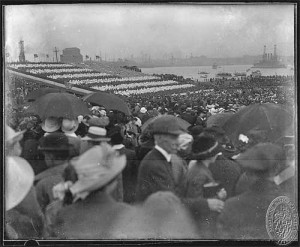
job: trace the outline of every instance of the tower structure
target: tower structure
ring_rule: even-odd
[[[274,60],[277,60],[277,53],[276,55],[277,52],[276,45],[274,45]]]
[[[22,40],[20,40],[19,45],[20,52],[19,57],[19,62],[24,63],[25,63],[25,56],[24,45],[24,41]]]
[[[263,59],[263,61],[267,60],[266,47],[266,45],[264,45]]]

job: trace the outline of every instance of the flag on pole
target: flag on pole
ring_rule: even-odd
[[[38,54],[34,54],[34,58],[37,58],[38,56]]]
[[[90,56],[86,55],[86,59],[90,58],[88,57]]]
[[[96,56],[96,59],[100,59],[100,57],[98,56]]]

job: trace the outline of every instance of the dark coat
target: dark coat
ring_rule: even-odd
[[[206,200],[201,197],[194,198],[190,198],[186,197],[186,181],[186,169],[184,163],[176,162],[172,162],[176,167],[178,174],[178,183],[174,180],[171,164],[167,162],[165,158],[158,150],[154,148],[148,153],[142,161],[139,168],[138,177],[137,191],[136,198],[137,201],[143,201],[150,195],[158,191],[170,191],[179,197],[186,206],[190,209],[191,213],[196,215],[209,213],[208,205]],[[180,159],[178,155],[176,159]]]
[[[52,188],[57,184],[64,180],[63,179],[62,175],[64,170],[68,164],[69,163],[64,163],[64,164],[49,168],[43,172],[37,175],[34,182],[36,189],[37,199],[41,208],[43,212],[45,212],[46,206],[51,203],[54,199],[53,197]]]
[[[186,196],[190,198],[195,198],[200,197],[204,200],[208,200],[204,196],[204,184],[215,182],[210,170],[203,164],[199,161],[195,161],[189,168],[187,175],[187,192]],[[216,230],[216,218],[218,214],[215,212],[210,211],[209,213],[204,214],[196,215],[196,219],[199,229],[200,234],[201,233],[202,237],[209,239],[213,239],[215,238],[214,234]],[[205,212],[205,207],[204,210]]]
[[[158,150],[154,148],[145,156],[140,165],[138,176],[137,192],[136,196],[137,201],[143,201],[150,195],[158,191],[171,191],[181,198],[184,193],[182,190],[181,184],[176,184],[173,175],[171,164],[167,162],[165,158]],[[183,182],[185,174],[184,175],[185,167],[178,167],[181,171],[180,177],[183,177],[179,180]]]
[[[280,188],[274,183],[268,180],[258,179],[250,188],[249,190],[242,194],[232,198],[228,199],[225,203],[224,209],[218,218],[218,234],[221,239],[269,239],[266,227],[266,216],[267,210],[270,204],[274,199],[282,194]]]
[[[234,196],[235,190],[235,186],[241,174],[241,169],[238,163],[225,157],[223,155],[219,156],[218,156],[217,160],[212,164],[209,167],[209,169],[212,173],[214,179],[219,182],[223,185],[227,193],[227,198]]]
[[[84,200],[81,200],[66,206],[61,206],[60,202],[55,202],[47,208],[46,216],[47,220],[47,236],[51,238],[64,239],[110,239],[114,238],[114,229],[115,225],[120,219],[123,213],[130,209],[131,207],[121,202],[117,202],[110,196],[103,192],[99,191],[91,194]]]
[[[139,161],[138,161],[136,156],[135,151],[134,151],[124,147],[122,148],[118,150],[121,155],[125,154],[127,159],[126,166],[122,172],[123,186],[123,201],[129,203],[133,203],[135,200],[135,196],[137,181],[138,171]]]

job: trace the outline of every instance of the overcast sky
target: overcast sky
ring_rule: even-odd
[[[36,5],[6,6],[5,11],[5,28],[6,48],[12,58],[16,59],[19,53],[18,44],[19,40],[23,38],[25,45],[25,54],[49,54],[52,58],[55,45],[60,50],[69,47],[77,47],[81,49],[81,54],[93,56],[98,55],[119,58],[130,57],[130,55],[139,56],[143,53],[150,54],[152,58],[162,57],[173,53],[174,57],[196,56],[204,55],[210,57],[230,57],[248,55],[260,55],[263,51],[263,46],[267,44],[267,52],[273,52],[273,45],[277,44],[279,55],[293,55],[294,37],[294,4],[276,4],[272,3],[261,5],[247,5],[243,4],[233,5],[166,5],[96,4],[48,5]]]

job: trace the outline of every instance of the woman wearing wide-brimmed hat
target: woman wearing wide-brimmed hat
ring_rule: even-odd
[[[114,189],[117,183],[116,179],[125,167],[126,163],[126,159],[125,155],[120,155],[107,144],[101,144],[93,147],[84,153],[76,159],[71,160],[70,164],[65,171],[64,177],[65,181],[57,185],[53,189],[53,194],[59,200],[47,208],[48,237],[52,238],[67,239],[98,239],[113,238],[113,233],[114,223],[129,206],[123,203],[115,201],[110,194]]]
[[[237,196],[228,199],[225,203],[224,209],[218,218],[218,236],[225,239],[249,239],[268,240],[269,238],[266,227],[266,218],[267,210],[272,200],[279,196],[284,195],[279,186],[275,184],[274,177],[281,171],[284,164],[284,154],[282,149],[277,145],[270,143],[260,143],[249,149],[238,157],[237,160],[247,172],[249,176],[254,176],[254,182],[247,191]]]
[[[216,182],[210,170],[209,171],[209,166],[215,162],[222,149],[217,141],[211,136],[202,134],[196,138],[192,146],[192,160],[189,164],[189,168],[187,174],[187,198],[193,198],[202,197],[206,202],[206,207],[199,211],[202,212],[197,218],[198,224],[202,235],[206,238],[210,239],[218,236],[214,236],[215,223],[217,214],[221,212],[223,208],[224,204],[223,200],[225,199],[227,195],[225,190],[221,185]],[[210,190],[211,192],[207,192]]]

